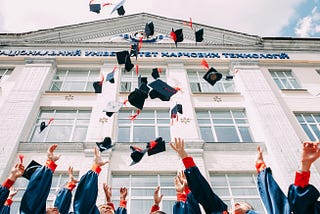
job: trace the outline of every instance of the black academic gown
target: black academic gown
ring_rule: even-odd
[[[290,208],[289,203],[287,198],[278,185],[274,179],[270,168],[267,168],[259,172],[257,179],[258,185],[258,190],[262,201],[266,209],[268,214],[290,214]]]
[[[60,214],[68,214],[71,205],[72,197],[72,193],[70,189],[64,187],[59,191],[57,195],[54,203],[54,207],[58,208]]]
[[[31,175],[27,188],[22,198],[20,208],[20,214],[45,214],[46,212],[46,204],[47,198],[49,194],[51,186],[53,173],[47,166],[44,166],[37,168],[35,172]]]
[[[9,196],[9,191],[10,193],[9,189],[3,186],[0,186],[0,214],[9,214],[10,212],[10,206],[5,205],[5,202],[8,196]]]
[[[294,214],[320,214],[320,202],[316,200],[318,199],[320,195],[318,190],[312,185],[310,185],[310,184],[303,188],[292,184],[289,188],[288,195],[288,200]]]
[[[201,214],[201,211],[198,202],[194,197],[192,193],[190,192],[191,193],[187,194],[187,198],[185,202],[183,201],[176,201],[173,207],[173,214]]]

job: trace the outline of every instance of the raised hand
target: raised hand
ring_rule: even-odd
[[[180,138],[175,138],[175,142],[173,143],[170,142],[170,146],[177,152],[182,159],[188,156],[184,148],[184,140]]]
[[[51,160],[55,162],[55,161],[60,160],[58,159],[62,156],[60,155],[55,155],[54,152],[58,145],[56,144],[52,144],[48,150],[47,153],[48,160]]]
[[[303,142],[302,154],[301,159],[301,170],[304,171],[309,171],[312,164],[315,161],[320,157],[320,150],[318,147],[318,146],[320,143],[320,142]]]
[[[75,184],[79,182],[79,181],[74,178],[73,173],[73,167],[69,166],[68,170],[69,178],[69,182],[71,182]]]
[[[160,206],[159,205],[162,199],[163,195],[161,194],[159,195],[160,186],[157,186],[155,191],[154,192],[154,205]]]
[[[107,202],[111,202],[112,192],[112,188],[108,185],[105,183],[103,183],[103,189],[105,194],[106,200]]]
[[[101,156],[101,152],[99,151],[97,147],[95,147],[94,150],[94,163],[99,166],[103,166],[109,162],[110,161],[103,161]]]
[[[120,200],[126,200],[127,194],[128,192],[126,187],[121,187],[120,190]]]

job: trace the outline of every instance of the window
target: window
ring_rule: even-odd
[[[202,79],[206,72],[198,71],[188,71],[188,76],[190,84],[191,90],[194,93],[199,93],[218,92],[235,92],[235,88],[233,79],[230,79],[226,80],[226,76],[228,72],[225,70],[221,71],[219,71],[223,76],[221,80],[217,82],[214,86],[210,85],[206,80]]]
[[[11,74],[13,70],[12,68],[0,68],[0,83],[6,80]]]
[[[154,192],[157,186],[160,186],[160,194],[164,195],[160,204],[161,210],[167,213],[172,213],[172,208],[176,200],[176,193],[174,183],[174,178],[177,174],[165,174],[143,175],[136,175],[132,174],[124,175],[117,175],[113,174],[111,179],[112,193],[112,200],[116,208],[119,205],[120,187],[128,187],[127,205],[128,213],[135,214],[138,210],[140,214],[141,213],[149,213],[152,205],[154,204],[153,198]]]
[[[52,207],[57,194],[60,189],[64,187],[64,186],[68,181],[69,179],[68,172],[55,172],[53,175],[51,188],[48,196],[47,203],[47,207]],[[13,197],[13,202],[11,206],[11,213],[19,213],[19,210],[22,197],[26,189],[29,182],[30,181],[24,178],[20,178],[21,179],[17,179],[13,186],[18,190],[18,194]],[[77,178],[79,177],[79,173],[77,172],[73,172],[73,176]]]
[[[202,137],[203,140],[207,142],[252,142],[252,139],[249,126],[248,120],[244,111],[242,110],[215,111],[211,110],[206,110],[202,111],[196,111],[199,126]]]
[[[311,141],[320,141],[320,113],[299,113],[295,114],[295,115],[298,121]]]
[[[316,70],[319,75],[320,75],[320,69],[318,69]]]
[[[93,83],[93,82],[101,80],[100,71],[94,70],[71,70],[67,69],[65,70],[58,70],[55,75],[53,79],[50,91],[77,91],[90,92],[94,92]]]
[[[134,110],[127,110],[123,111],[119,111],[118,118],[118,142],[148,142],[152,140],[156,139],[156,137],[161,137],[167,142],[171,140],[170,135],[170,116],[168,111],[162,110],[144,110],[137,116],[135,120],[132,121],[128,118],[136,113]]]
[[[151,76],[152,70],[152,68],[139,68],[139,72],[138,75],[136,73],[135,71],[127,72],[122,69],[121,78],[121,83],[120,92],[129,92],[134,91],[134,89],[138,87],[138,76],[139,75],[141,75],[143,77],[147,77],[148,81],[150,82],[154,80],[155,79]],[[166,72],[164,68],[161,68],[161,73],[159,73],[160,77],[158,78],[165,81],[166,79]]]
[[[236,202],[243,201],[250,203],[254,208],[256,210],[261,212],[265,209],[262,203],[257,189],[256,178],[254,174],[218,174],[210,173],[210,179],[212,188],[215,193],[230,207]]]
[[[292,71],[290,70],[270,70],[271,75],[273,79],[280,89],[299,89],[300,87],[294,76],[292,75]]]
[[[91,111],[87,110],[41,110],[39,114],[33,129],[30,142],[82,142],[85,140],[89,122],[91,113]],[[46,125],[51,118],[55,119],[40,133],[40,124],[45,121]]]

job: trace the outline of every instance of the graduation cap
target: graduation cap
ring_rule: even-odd
[[[140,74],[138,77],[138,89],[142,84],[146,84],[147,85],[148,84],[147,77],[142,77]]]
[[[150,36],[154,35],[154,26],[153,22],[148,22],[150,23],[146,23],[145,29],[145,33],[147,38]]]
[[[94,1],[92,0],[91,0],[89,4],[90,11],[93,12],[97,13],[98,15],[100,12],[101,8],[107,5],[111,5],[111,3],[97,4],[90,4]]]
[[[158,68],[154,68],[153,67],[152,72],[151,74],[154,79],[156,79],[160,77],[159,73],[159,69]]]
[[[110,137],[105,137],[103,141],[101,142],[96,142],[96,144],[98,147],[100,151],[101,152],[102,152],[109,149],[113,147],[114,146],[110,144],[112,144],[111,139]]]
[[[176,47],[178,42],[182,42],[184,39],[183,35],[183,31],[182,29],[178,29],[174,31],[172,27],[172,32],[170,34],[171,38],[174,40]]]
[[[109,81],[111,83],[115,83],[114,76],[114,69],[113,71],[107,74],[106,81]]]
[[[91,12],[95,12],[95,13],[99,14],[101,9],[101,4],[89,4],[89,7]]]
[[[226,75],[225,79],[228,80],[232,80],[233,79],[233,75]]]
[[[172,108],[171,113],[171,118],[176,118],[178,113],[183,114],[182,105],[181,104],[177,104]]]
[[[102,91],[102,82],[100,81],[95,81],[94,83],[93,81],[93,85],[95,92],[96,93],[101,93]]]
[[[130,55],[127,55],[125,61],[125,69],[127,72],[131,71],[134,66],[134,64],[132,64],[130,57]]]
[[[122,102],[110,101],[109,101],[106,106],[104,110],[103,108],[103,112],[106,112],[106,115],[109,117],[111,117],[113,114],[114,113],[118,112],[123,105],[123,103]]]
[[[159,79],[156,80],[149,84],[150,87],[154,89],[150,91],[149,95],[151,99],[159,98],[163,101],[169,101],[171,96],[178,92],[177,91],[177,90],[169,85],[163,81]]]
[[[116,52],[116,55],[117,61],[119,65],[124,64],[125,64],[126,60],[126,58],[129,54],[129,52],[127,51],[119,51],[121,52]]]
[[[40,128],[40,132],[38,133],[41,133],[49,124],[50,126],[50,124],[54,119],[55,118],[50,118],[48,122],[48,124],[47,124],[43,121],[42,123],[41,121]]]
[[[115,6],[111,12],[111,14],[117,10],[117,12],[119,16],[123,16],[125,13],[124,7],[123,6],[126,0],[123,0],[121,1],[116,5]]]
[[[40,167],[42,167],[42,165],[37,162],[33,160],[32,160],[25,169],[25,170],[22,176],[23,177],[29,180],[30,180],[30,179],[32,175],[36,170],[37,169]]]
[[[165,143],[165,141],[161,138],[163,137],[158,137],[156,140],[152,141],[147,144],[148,151],[146,152],[148,152],[148,156],[149,156],[162,152],[166,150]]]
[[[132,151],[131,155],[130,156],[132,160],[132,163],[129,165],[131,166],[141,161],[141,160],[145,154],[147,150],[148,149],[142,149],[134,146],[130,146],[130,148]]]
[[[138,44],[136,43],[131,45],[130,56],[135,56],[136,57],[136,61],[138,56],[139,51]]]
[[[204,79],[210,84],[213,86],[214,86],[217,81],[221,80],[222,76],[222,74],[217,71],[217,70],[212,67],[211,67],[203,77],[203,79]]]
[[[195,36],[196,42],[202,42],[203,41],[203,37],[204,29],[199,29],[201,30],[195,31]]]
[[[129,94],[128,99],[129,103],[142,111],[143,107],[145,100],[146,99],[148,98],[148,94],[150,89],[146,84],[141,84],[139,88],[135,88],[135,90]]]

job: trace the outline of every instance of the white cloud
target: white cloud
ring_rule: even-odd
[[[318,33],[320,32],[320,14],[317,7],[314,7],[309,16],[304,17],[298,21],[298,22],[295,28],[295,32],[298,37],[310,37],[314,36]]]
[[[188,20],[191,16],[194,22],[245,33],[263,36],[279,36],[281,29],[289,23],[290,17],[295,13],[294,8],[304,0],[267,0],[242,0],[240,1],[228,0],[221,1],[215,0],[140,0],[136,1],[132,0],[127,0],[125,4],[126,15],[129,14],[144,12],[171,18]],[[1,0],[0,14],[4,17],[4,24],[0,29],[9,32],[23,32],[55,27],[96,20],[104,19],[117,16],[117,14],[110,14],[112,6],[107,6],[103,8],[100,14],[89,12],[89,0],[57,0],[53,1],[45,0],[30,0],[26,1],[16,0]],[[116,3],[121,0],[96,0],[93,2],[111,2]]]

